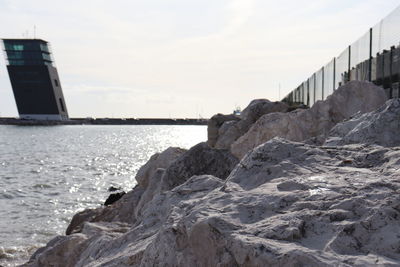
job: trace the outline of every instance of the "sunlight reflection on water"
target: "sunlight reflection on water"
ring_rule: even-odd
[[[20,253],[43,244],[50,240],[52,236],[63,233],[73,214],[80,210],[98,206],[103,203],[109,193],[107,189],[111,186],[120,187],[126,191],[132,188],[136,183],[134,177],[139,167],[143,165],[154,153],[162,151],[170,146],[188,148],[198,143],[206,140],[206,126],[77,126],[31,127],[0,126],[0,251]],[[0,265],[7,265],[8,255],[5,260],[0,257]]]

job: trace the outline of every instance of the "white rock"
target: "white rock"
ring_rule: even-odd
[[[229,150],[225,150],[212,148],[206,143],[199,143],[181,156],[170,165],[166,170],[161,182],[161,188],[163,191],[170,190],[183,183],[192,176],[205,174],[212,175],[219,178],[224,179],[227,177],[239,161],[238,159],[231,154]]]
[[[252,124],[258,120],[263,115],[275,112],[286,112],[289,107],[286,103],[280,102],[272,102],[266,99],[257,99],[252,101],[243,111],[240,116],[240,120],[236,120],[228,121],[224,122],[218,131],[218,135],[217,139],[215,143],[215,147],[221,149],[229,149],[232,143],[236,141],[237,139],[248,131]]]
[[[278,112],[285,112],[289,107],[286,103],[280,102],[272,102],[266,99],[256,99],[251,101],[249,105],[241,112],[240,116],[241,120],[250,123],[250,124],[255,122],[256,121],[262,116],[269,113]]]
[[[221,179],[226,179],[238,162],[238,159],[231,154],[229,150],[224,150],[212,148],[206,143],[200,143],[193,147],[174,161],[165,169],[158,169],[151,179],[151,183],[143,194],[136,208],[136,215],[137,217],[154,197],[156,195],[174,188],[182,184],[194,175],[212,175]]]
[[[185,152],[186,150],[174,147],[170,147],[161,153],[157,153],[152,156],[147,163],[140,168],[135,178],[139,184],[131,191],[126,194],[119,200],[110,206],[102,207],[94,209],[89,209],[81,212],[74,215],[66,231],[66,234],[77,233],[81,232],[84,222],[109,222],[114,221],[130,223],[134,223],[136,220],[137,208],[142,206],[145,201],[149,201],[155,193],[154,184],[158,182],[154,179],[157,170],[168,167],[169,165]],[[151,185],[149,188],[149,182]]]
[[[183,183],[190,178],[195,175],[207,174],[216,176],[221,179],[225,179],[236,165],[239,161],[227,150],[220,150],[211,148],[205,143],[200,143],[187,151],[179,148],[169,148],[161,153],[154,154],[147,163],[139,169],[136,178],[139,184],[119,200],[110,206],[86,210],[75,215],[67,229],[66,234],[77,233],[82,232],[83,222],[106,222],[115,221],[133,224],[136,222],[138,216],[141,216],[142,211],[155,196],[162,193],[163,191],[170,190]]]
[[[326,136],[329,132],[337,123],[349,118],[357,113],[363,113],[372,111],[384,104],[387,99],[384,90],[371,83],[367,82],[352,81],[338,89],[324,101],[319,101],[312,106],[309,110],[298,110],[288,113],[273,113],[264,115],[255,123],[252,126],[248,132],[242,136],[231,145],[231,151],[236,157],[241,158],[249,151],[259,145],[275,137],[280,137],[294,141],[303,141],[307,139],[319,136]]]
[[[218,130],[218,136],[214,146],[215,148],[224,149],[229,149],[231,144],[247,131],[248,127],[246,131],[242,129],[242,126],[243,122],[241,121],[228,121],[224,123],[223,123],[221,127]],[[249,123],[248,128],[250,125]]]
[[[39,249],[32,257],[30,261],[26,266],[31,266],[40,267],[45,266],[64,267],[74,267],[76,263],[81,255],[82,249],[87,246],[84,245],[87,240],[87,236],[83,234],[76,234],[68,236],[59,236],[55,238],[48,243],[46,247]]]
[[[137,173],[135,178],[137,181],[139,186],[144,187],[142,188],[147,188],[149,179],[153,176],[157,169],[161,168],[165,169],[175,160],[185,152],[188,150],[174,147],[170,147],[161,153],[157,153],[152,156],[148,162],[139,169]]]
[[[383,146],[400,146],[400,99],[393,99],[388,101],[381,107],[377,110],[369,113],[361,114],[347,121],[337,124],[330,132],[325,144],[329,146],[338,145],[357,143],[375,144]]]
[[[207,133],[208,131],[208,140],[207,142],[209,146],[214,147],[218,139],[219,135],[219,128],[226,122],[232,121],[236,121],[240,119],[238,116],[232,114],[230,115],[224,115],[219,113],[211,117],[208,122]]]
[[[397,193],[400,189],[400,149],[377,146],[353,145],[342,147],[317,147],[276,138],[260,146],[243,158],[225,181],[209,175],[195,176],[171,190],[155,195],[142,211],[135,224],[129,226],[118,223],[84,223],[82,233],[59,238],[37,253],[27,266],[38,266],[38,258],[44,263],[73,263],[77,266],[377,266],[400,266],[400,260],[400,224],[400,197]],[[77,238],[72,247],[70,241]]]

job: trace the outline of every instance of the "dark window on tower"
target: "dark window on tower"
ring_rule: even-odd
[[[54,81],[57,88],[59,85],[58,81],[56,80],[58,79],[54,79]]]
[[[59,101],[62,111],[65,112],[64,105],[62,99],[63,98],[59,98]]]

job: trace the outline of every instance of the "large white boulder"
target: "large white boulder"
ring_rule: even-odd
[[[251,101],[249,105],[241,112],[240,116],[241,120],[251,124],[258,120],[260,117],[266,114],[274,112],[285,112],[289,107],[286,103],[280,102],[272,102],[266,99],[256,99]]]
[[[152,198],[154,194],[154,184],[160,183],[159,172],[166,168],[180,156],[184,154],[187,150],[175,147],[170,147],[160,153],[156,153],[150,158],[148,162],[139,169],[135,177],[138,183],[134,189],[126,194],[119,200],[112,205],[91,209],[85,210],[74,215],[66,231],[67,235],[81,232],[84,222],[106,222],[115,221],[129,223],[134,223],[136,220],[137,209],[140,203]],[[155,177],[159,177],[158,182]]]
[[[252,101],[243,111],[240,115],[240,120],[235,120],[227,121],[222,124],[218,130],[218,136],[215,143],[215,148],[224,149],[229,149],[232,143],[248,131],[252,124],[258,120],[263,115],[275,112],[286,112],[289,107],[286,103],[280,102],[272,102],[266,99],[257,99]]]
[[[222,180],[228,176],[238,162],[238,159],[231,154],[229,150],[223,150],[211,148],[205,143],[200,143],[187,151],[183,149],[171,147],[161,153],[154,154],[147,163],[140,168],[136,176],[138,184],[134,189],[126,194],[119,200],[110,206],[93,209],[89,209],[76,214],[73,218],[67,229],[66,234],[77,233],[81,232],[84,222],[106,222],[115,221],[132,224],[136,223],[137,219],[148,204],[155,196],[173,188],[187,181],[191,176],[206,174],[215,176]]]
[[[352,81],[339,88],[324,101],[319,101],[307,110],[297,110],[287,113],[273,113],[264,115],[254,123],[247,133],[243,135],[231,145],[231,151],[236,157],[241,158],[249,151],[259,145],[275,137],[280,137],[294,141],[303,141],[307,139],[319,136],[326,136],[334,125],[342,121],[349,118],[357,113],[364,113],[372,111],[384,104],[387,98],[383,89],[371,83],[367,82]]]
[[[135,208],[135,214],[137,218],[145,210],[150,201],[156,196],[172,189],[186,182],[190,178],[197,175],[212,175],[224,181],[237,164],[239,162],[237,158],[232,155],[229,150],[224,150],[212,148],[206,143],[199,143],[180,156],[175,160],[165,169],[159,168],[150,179],[149,185],[141,197],[140,200]]]
[[[239,161],[236,157],[231,154],[229,150],[225,150],[212,148],[206,143],[199,143],[181,156],[167,168],[161,182],[161,188],[163,191],[170,190],[183,183],[191,177],[195,175],[201,175],[206,174],[214,176],[224,180],[230,173]]]
[[[400,150],[378,146],[350,145],[343,147],[319,147],[275,138],[253,150],[238,164],[225,181],[210,175],[194,176],[175,188],[156,195],[142,211],[135,224],[129,225],[113,222],[84,223],[81,233],[56,238],[33,256],[27,266],[325,266],[400,266],[400,260],[400,224],[400,197],[397,193],[400,189],[398,178],[400,174]]]
[[[226,115],[218,113],[210,118],[208,122],[207,128],[208,138],[207,142],[209,146],[214,147],[219,137],[219,130],[222,125],[226,122],[232,121],[236,121],[240,119],[239,116],[233,115],[234,114]]]
[[[372,112],[363,114],[359,114],[353,118],[344,122],[337,124],[331,131],[325,143],[328,146],[350,144],[356,143],[375,144],[383,146],[400,146],[400,99],[390,99],[382,107]]]
[[[152,156],[151,157],[148,162],[139,169],[135,177],[139,186],[144,188],[148,188],[149,180],[159,168],[165,169],[174,161],[186,152],[187,150],[175,147],[170,147],[161,153],[157,153]]]

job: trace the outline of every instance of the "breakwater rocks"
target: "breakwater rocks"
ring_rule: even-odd
[[[170,148],[163,152],[155,155],[137,172],[138,185],[112,205],[84,211],[75,215],[67,230],[67,235],[56,237],[32,256],[26,266],[372,266],[400,266],[400,179],[400,140],[388,138],[383,132],[399,129],[398,118],[400,111],[400,100],[390,100],[382,106],[368,113],[368,101],[348,113],[344,112],[345,108],[329,106],[327,113],[338,117],[345,114],[345,121],[335,125],[335,119],[328,119],[321,132],[305,136],[307,142],[295,142],[279,137],[274,137],[247,151],[240,161],[227,149],[214,148],[203,142],[189,150]],[[379,96],[382,89],[371,87],[363,92]],[[272,116],[274,112],[260,116],[249,128],[248,132],[265,116]],[[307,112],[297,110],[281,114]],[[352,85],[364,91],[363,85]],[[244,118],[234,118],[235,124]],[[385,128],[380,123],[391,124]],[[328,111],[340,111],[339,115]]]
[[[352,81],[344,86],[340,87],[324,101],[318,101],[309,109],[299,109],[292,112],[277,112],[264,115],[253,124],[250,129],[233,143],[231,144],[230,148],[233,154],[241,158],[250,150],[263,143],[277,136],[293,141],[302,141],[310,139],[314,139],[318,142],[324,139],[331,129],[338,123],[346,119],[350,118],[357,113],[363,113],[372,111],[384,104],[387,98],[383,90],[369,82],[364,82]]]

